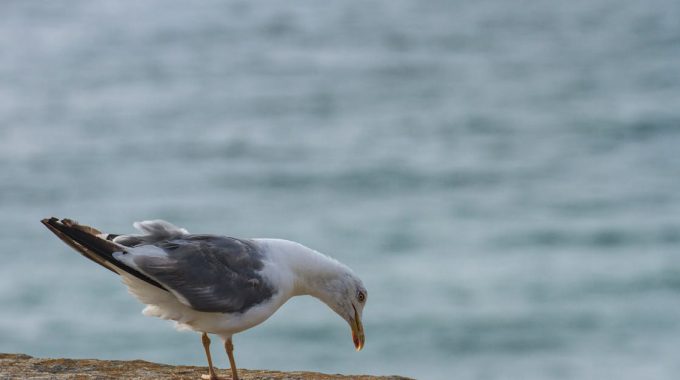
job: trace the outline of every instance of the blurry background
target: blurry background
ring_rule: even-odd
[[[262,326],[235,336],[237,363],[247,368],[406,375],[426,379],[672,379],[680,369],[680,6],[677,1],[354,1],[334,2],[2,1],[0,10],[0,352],[21,352],[38,356],[143,359],[168,363],[206,365],[198,334],[174,332],[168,322],[141,316],[142,307],[113,276],[70,250],[38,223],[43,216],[71,217],[111,232],[132,232],[131,221],[161,217],[195,232],[210,232],[242,237],[280,237],[299,241],[348,263],[364,280],[371,294],[365,314],[367,346],[355,354],[347,324],[315,299],[294,299]],[[212,345],[220,367],[228,367],[220,345]]]

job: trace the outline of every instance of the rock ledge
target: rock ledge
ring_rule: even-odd
[[[31,379],[157,379],[176,379],[199,380],[203,374],[207,374],[207,367],[185,366],[177,366],[155,363],[139,360],[128,361],[85,359],[58,359],[36,358],[23,354],[6,354],[0,353],[0,379],[14,379],[18,378]],[[292,380],[315,379],[325,380],[338,379],[383,380],[403,380],[408,378],[396,376],[372,376],[360,375],[354,376],[334,375],[311,372],[283,372],[264,370],[255,370],[239,369],[239,374],[242,379]],[[229,369],[217,369],[218,375],[224,379],[231,379]]]

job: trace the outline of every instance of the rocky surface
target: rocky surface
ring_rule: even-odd
[[[165,365],[139,360],[128,361],[83,359],[57,359],[35,358],[22,354],[0,354],[0,379],[127,379],[201,379],[201,375],[207,374],[207,367]],[[371,376],[361,375],[355,376],[335,375],[310,372],[283,372],[264,370],[255,370],[239,369],[239,376],[243,379],[265,379],[269,380],[280,379],[292,380],[313,379],[327,380],[334,379],[388,380],[408,379],[400,376]],[[229,369],[218,369],[218,376],[223,379],[231,379]]]

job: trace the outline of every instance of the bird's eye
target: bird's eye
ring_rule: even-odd
[[[363,303],[365,301],[366,297],[364,293],[360,291],[359,290],[357,297],[360,303]]]

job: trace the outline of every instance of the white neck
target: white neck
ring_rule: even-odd
[[[342,275],[352,272],[347,266],[329,257],[295,242],[277,239],[254,239],[265,245],[268,258],[282,264],[290,270],[290,278],[291,296],[310,295],[315,297],[326,303],[332,302],[330,293]]]

